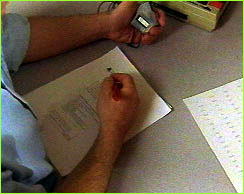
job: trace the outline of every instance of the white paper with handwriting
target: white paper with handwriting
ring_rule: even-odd
[[[225,171],[238,193],[243,193],[243,79],[239,79],[230,83],[186,99],[184,101],[193,116],[199,127],[206,139]]]

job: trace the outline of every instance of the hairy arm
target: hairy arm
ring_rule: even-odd
[[[107,140],[101,133],[97,139],[95,143],[87,155],[84,159],[73,171],[73,172],[60,182],[57,186],[55,192],[66,193],[94,193],[101,192],[101,193],[105,192],[108,184],[114,163],[117,156],[121,148],[121,143],[115,142],[114,139],[111,141]]]
[[[109,30],[110,23],[109,14],[107,13],[101,13],[103,14],[86,15],[82,15],[63,17],[46,17],[42,16],[32,17],[28,18],[30,23],[30,27],[31,33],[30,38],[30,42],[24,62],[30,62],[50,57],[78,47],[88,43],[105,37]]]

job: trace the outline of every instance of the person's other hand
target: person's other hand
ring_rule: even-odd
[[[120,3],[120,4],[115,10],[114,9],[110,15],[110,25],[111,25],[110,29],[111,29],[107,37],[108,38],[117,42],[128,43],[134,43],[151,44],[156,41],[159,35],[163,30],[163,28],[166,24],[165,19],[165,15],[163,11],[158,9],[155,9],[156,15],[157,21],[158,19],[159,26],[155,26],[150,29],[149,33],[145,34],[143,34],[136,29],[130,24],[139,5],[134,1],[127,1]]]
[[[101,127],[100,132],[105,139],[112,141],[117,141],[122,144],[125,135],[132,125],[134,118],[135,118],[137,109],[139,104],[139,100],[136,88],[132,77],[126,74],[121,74],[113,74],[109,77],[104,80],[100,93],[97,105],[98,115],[101,123]],[[115,101],[112,96],[113,96],[113,88],[115,80],[123,84],[120,90],[120,96],[119,101]]]

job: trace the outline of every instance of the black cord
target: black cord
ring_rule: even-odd
[[[128,43],[127,45],[130,47],[135,48],[139,48],[140,47],[140,43],[134,44],[136,43]]]

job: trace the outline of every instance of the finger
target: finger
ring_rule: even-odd
[[[121,34],[120,41],[120,42],[127,43],[132,43],[132,42],[134,38],[134,28],[132,26],[128,26],[125,30],[124,28],[124,32]]]
[[[142,42],[141,40],[142,44],[148,45],[151,44],[156,41],[158,37],[156,36],[151,36],[147,34],[142,37]]]
[[[116,74],[112,74],[112,78],[113,78],[118,81],[122,83],[123,87],[123,89],[126,88],[130,88],[135,86],[133,79],[130,75],[122,73],[114,73]]]
[[[157,36],[162,33],[163,30],[162,27],[152,27],[149,32],[149,35],[156,36]]]
[[[134,28],[131,26],[129,26],[128,29],[129,38],[127,43],[133,43],[133,42],[135,38],[135,34],[136,36],[135,32],[136,32]]]
[[[117,80],[121,82],[123,86],[122,87],[120,90],[122,95],[127,96],[133,96],[138,98],[138,96],[135,84],[134,85],[134,81],[133,79],[130,75],[121,73],[116,73],[118,74],[112,74],[112,77]]]
[[[126,43],[130,43],[133,35],[132,33],[128,33],[126,34],[122,34],[120,38],[120,42]]]
[[[158,9],[156,9],[156,18],[162,28],[163,27],[166,25],[166,18],[165,14],[162,10]]]
[[[139,31],[135,30],[134,38],[132,42],[135,43],[139,43],[141,40],[142,35],[141,34]]]

